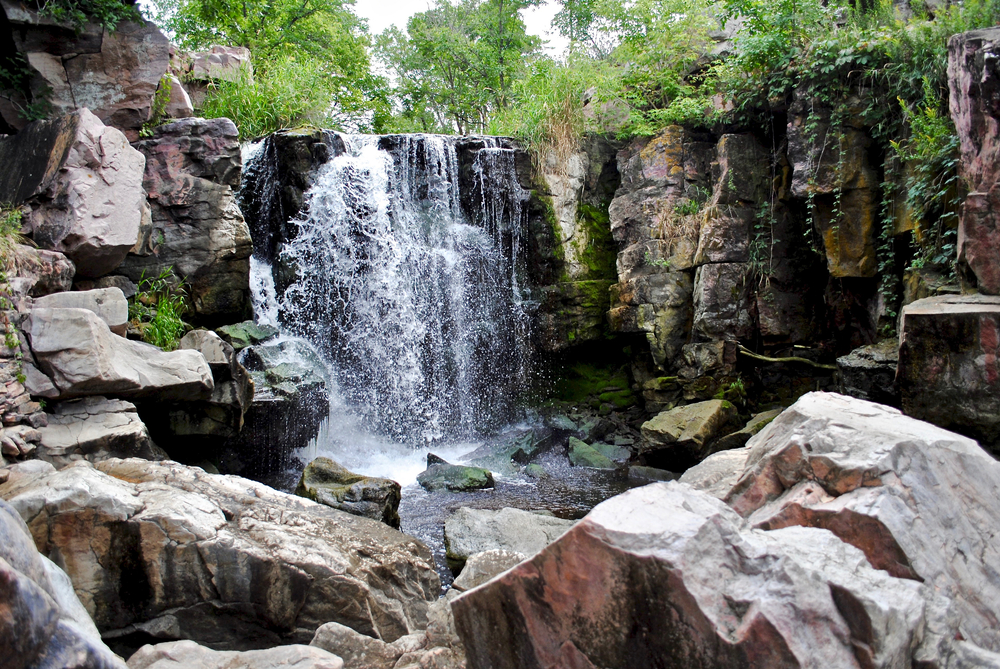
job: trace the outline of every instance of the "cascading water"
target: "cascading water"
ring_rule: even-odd
[[[522,205],[527,195],[516,178],[513,150],[499,146],[496,140],[483,138],[471,164],[471,193],[460,193],[461,167],[453,137],[417,135],[413,136],[340,136],[348,149],[321,166],[306,197],[304,212],[294,223],[295,236],[283,243],[276,261],[278,318],[285,332],[309,340],[330,364],[335,388],[331,391],[331,416],[308,455],[333,453],[345,464],[367,470],[374,450],[390,458],[430,446],[447,449],[447,444],[467,444],[515,420],[517,402],[528,382],[528,314],[523,290]],[[268,267],[255,261],[254,278],[258,314],[267,314],[268,277],[261,275]]]

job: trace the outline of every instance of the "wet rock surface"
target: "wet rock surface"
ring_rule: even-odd
[[[236,477],[210,475],[197,468],[132,460],[107,460],[94,467],[82,462],[57,472],[46,466],[16,471],[0,489],[0,495],[23,515],[41,552],[60,555],[87,610],[105,635],[127,645],[129,635],[191,639],[215,649],[247,650],[289,643],[307,643],[319,625],[333,620],[389,642],[426,626],[427,610],[440,585],[424,545],[377,522],[360,518]]]
[[[295,494],[352,514],[383,522],[391,527],[398,529],[400,523],[398,508],[401,497],[401,489],[399,484],[388,479],[362,476],[351,472],[328,458],[318,458],[307,464],[296,487]]]
[[[454,492],[461,492],[494,487],[494,477],[490,471],[481,467],[475,467],[451,464],[432,454],[427,455],[428,468],[417,477],[417,482],[424,488],[430,492],[446,490]]]

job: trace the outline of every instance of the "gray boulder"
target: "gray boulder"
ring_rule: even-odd
[[[504,508],[498,511],[461,507],[446,520],[444,530],[445,545],[449,562],[454,568],[461,567],[472,555],[491,550],[504,550],[531,556],[544,548],[574,525],[574,521],[561,519],[553,516],[512,508]]]
[[[677,458],[701,460],[708,454],[708,447],[712,440],[724,434],[726,429],[738,415],[734,404],[724,400],[708,400],[701,402],[682,406],[662,412],[641,426],[643,440],[640,446],[640,454],[652,454],[668,451]]]
[[[46,552],[64,561],[82,602],[103,633],[113,636],[123,633],[144,633],[165,640],[189,639],[219,650],[246,650],[285,643],[308,643],[319,626],[332,620],[388,642],[426,627],[428,606],[441,588],[431,554],[421,543],[378,522],[347,514],[239,477],[207,474],[199,468],[137,459],[111,460],[92,466],[84,461],[56,472],[49,466],[16,465],[0,492],[33,529],[33,535]],[[142,588],[136,589],[136,572],[122,566],[141,565]]]
[[[277,336],[279,332],[278,328],[270,325],[264,325],[258,324],[251,320],[247,320],[240,323],[222,326],[216,329],[216,333],[233,346],[235,350],[240,351],[250,346],[262,343]]]
[[[136,457],[152,460],[164,460],[168,457],[152,440],[134,405],[126,401],[109,399],[102,396],[94,396],[57,403],[49,415],[47,426],[38,429],[40,444],[35,456],[60,468],[82,459],[98,463],[109,458]]]
[[[400,657],[405,653],[423,649],[426,643],[426,637],[423,633],[404,636],[390,643],[359,633],[351,628],[331,621],[319,627],[310,645],[342,657],[347,668],[384,669],[393,669]]]
[[[109,394],[127,398],[156,397],[160,399],[190,400],[208,398],[214,387],[211,370],[201,352],[186,350],[165,352],[154,346],[114,336],[105,322],[93,312],[85,309],[61,309],[35,308],[29,315],[24,327],[41,379],[28,378],[27,385],[32,394],[63,399],[82,396]],[[52,388],[40,387],[43,379],[47,379]]]
[[[109,287],[82,291],[64,292],[56,293],[35,299],[33,303],[33,308],[72,308],[89,310],[96,314],[108,325],[112,332],[124,337],[127,331],[128,323],[128,303],[121,289],[114,287]]]
[[[616,463],[593,446],[574,437],[570,437],[568,447],[568,455],[571,465],[581,467],[587,467],[601,469],[614,469],[617,467]]]
[[[401,488],[399,484],[388,479],[363,476],[351,472],[337,463],[327,458],[317,458],[306,466],[300,478],[295,494],[349,513],[383,522],[391,527],[398,529],[400,521],[398,513],[398,508],[401,498]]]
[[[177,641],[144,646],[128,659],[128,669],[320,669],[343,669],[345,665],[341,658],[319,648],[302,645],[288,645],[267,649],[238,652],[234,651],[218,651],[207,648],[192,641]]]
[[[461,572],[452,585],[452,590],[459,592],[467,591],[479,586],[524,561],[527,557],[520,552],[502,549],[491,549],[470,556],[466,561]]]
[[[146,158],[131,147],[122,131],[104,125],[99,118],[85,108],[73,113],[47,121],[35,121],[16,135],[0,139],[0,163],[8,167],[0,173],[0,201],[29,204],[31,210],[25,221],[35,243],[41,248],[62,252],[73,262],[79,277],[98,277],[116,268],[137,241],[145,200],[142,178]]]
[[[0,662],[5,669],[123,669],[125,665],[102,641],[99,633],[74,593],[69,579],[63,571],[36,550],[30,531],[16,511],[5,502],[0,501],[0,645],[6,653]]]

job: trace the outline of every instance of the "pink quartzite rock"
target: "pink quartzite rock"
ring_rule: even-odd
[[[730,504],[683,483],[659,483],[633,490],[605,502],[538,555],[455,600],[452,606],[471,669],[666,667],[938,668],[1000,666],[1000,616],[1000,546],[993,536],[1000,521],[1000,465],[968,439],[868,402],[826,393],[810,393],[786,411],[741,449],[714,455],[697,467],[708,475],[684,477],[697,486],[703,481]],[[715,458],[739,472],[738,479],[718,475]]]
[[[949,42],[949,58],[948,69],[951,113],[959,137],[961,152],[960,173],[971,191],[962,208],[959,227],[958,251],[960,264],[968,267],[974,275],[979,292],[1000,295],[1000,193],[996,192],[1000,169],[1000,56],[1000,28],[991,28],[954,35]]]
[[[977,295],[932,297],[916,301],[904,307],[902,312],[897,380],[902,399],[902,409],[909,415],[974,437],[996,452],[1000,442],[1000,297]]]
[[[16,135],[0,140],[0,163],[9,169],[0,170],[0,200],[18,203],[27,202],[31,210],[26,218],[34,241],[39,247],[61,252],[75,264],[78,277],[96,277],[108,273],[117,266],[136,242],[145,199],[141,181],[146,159],[134,149],[120,131],[106,126],[86,108],[49,121],[34,122]]]

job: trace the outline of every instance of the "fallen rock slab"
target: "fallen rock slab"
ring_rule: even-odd
[[[575,521],[562,519],[553,516],[511,508],[504,508],[498,511],[461,507],[445,521],[444,536],[447,559],[455,567],[461,567],[472,556],[481,552],[499,549],[519,553],[525,556],[532,556],[548,545],[574,525]]]
[[[391,527],[399,529],[398,507],[401,500],[401,485],[388,479],[364,476],[353,473],[329,458],[316,458],[305,467],[296,489],[295,494],[352,514],[383,522]]]
[[[341,658],[319,648],[302,645],[291,645],[261,650],[239,652],[233,651],[215,651],[191,641],[177,641],[143,647],[129,658],[127,666],[131,669],[343,669],[345,665]]]
[[[452,604],[457,629],[466,649],[469,669],[530,669],[545,667],[781,667],[911,667],[917,646],[947,645],[949,639],[932,633],[928,600],[936,598],[931,587],[872,568],[862,552],[823,529],[797,527],[767,532],[754,529],[722,501],[673,481],[634,489],[599,505],[588,516],[538,555],[491,581],[456,598]]]
[[[699,461],[707,455],[707,447],[711,440],[725,433],[725,428],[737,417],[737,410],[733,404],[725,400],[714,399],[686,405],[664,411],[642,425],[641,429],[643,440],[640,445],[640,454],[657,454],[658,458],[667,455],[678,459]]]
[[[126,401],[109,399],[100,395],[57,403],[48,417],[48,425],[38,429],[40,445],[37,451],[38,458],[52,464],[58,469],[80,460],[98,462],[111,458],[136,457],[151,460],[164,460],[168,457],[152,440],[134,405]]]
[[[34,299],[33,308],[70,308],[85,309],[91,311],[100,317],[109,327],[113,333],[124,337],[127,331],[128,321],[128,302],[122,290],[116,287],[110,287],[81,291],[61,292]]]
[[[29,341],[38,369],[56,389],[54,394],[28,384],[32,394],[61,398],[110,394],[128,398],[155,396],[159,399],[191,400],[208,398],[214,387],[211,370],[203,355],[199,351],[187,350],[165,352],[154,346],[113,335],[106,323],[91,310],[67,308],[37,308],[32,310],[23,329]]]
[[[42,553],[60,557],[84,605],[106,637],[151,636],[165,640],[189,639],[217,650],[252,650],[288,643],[308,643],[319,626],[332,620],[388,642],[426,627],[428,607],[441,588],[431,554],[423,544],[376,521],[358,517],[237,477],[208,474],[196,467],[134,459],[110,459],[93,466],[82,461],[57,472],[41,462],[14,466],[0,493],[25,519]]]

